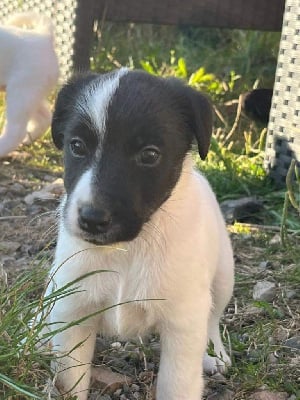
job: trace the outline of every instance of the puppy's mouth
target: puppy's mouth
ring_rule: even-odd
[[[134,240],[138,236],[140,229],[133,229],[126,231],[117,225],[105,232],[95,234],[95,233],[86,232],[78,227],[75,232],[73,231],[72,233],[79,238],[84,241],[97,246],[114,245],[123,242],[128,242]]]
[[[119,240],[113,236],[108,234],[96,235],[88,234],[84,232],[80,231],[79,235],[80,239],[81,239],[87,242],[98,246],[109,245],[113,245],[121,241]]]

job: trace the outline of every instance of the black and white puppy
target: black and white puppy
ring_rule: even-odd
[[[153,329],[160,333],[161,356],[157,385],[156,400],[199,400],[203,392],[203,368],[211,373],[230,364],[230,358],[226,353],[219,334],[219,319],[232,294],[233,282],[233,259],[231,246],[220,210],[212,190],[204,177],[194,171],[190,151],[193,139],[197,139],[200,157],[204,159],[208,151],[212,127],[212,113],[208,100],[198,92],[173,79],[163,79],[140,72],[121,69],[104,75],[91,74],[74,79],[61,90],[58,97],[52,125],[53,140],[57,147],[64,150],[66,195],[62,201],[58,242],[48,293],[89,272],[102,269],[112,271],[89,276],[75,285],[80,287],[76,294],[57,300],[50,314],[51,329],[56,329],[67,323],[116,304],[134,300],[138,301],[116,307],[54,335],[52,346],[60,355],[55,366],[58,372],[58,385],[66,391],[71,390],[81,400],[87,399],[96,333],[115,335],[125,338],[144,334]],[[209,338],[213,341],[216,358],[205,354]]]

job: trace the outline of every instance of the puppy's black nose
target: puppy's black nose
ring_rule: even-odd
[[[88,205],[85,205],[79,208],[79,212],[78,223],[81,229],[89,233],[94,234],[105,233],[108,229],[111,223],[111,215],[108,210],[103,208],[99,209],[93,207]]]

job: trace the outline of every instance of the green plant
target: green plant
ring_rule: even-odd
[[[172,48],[180,58],[184,58],[191,71],[197,70],[200,65],[215,75],[222,81],[227,81],[231,71],[235,71],[239,75],[244,77],[239,81],[238,92],[247,90],[259,81],[261,86],[268,87],[273,86],[280,36],[280,32],[267,32],[183,27],[137,24],[129,23],[115,24],[104,21],[95,28],[95,39],[92,54],[92,69],[100,71],[106,71],[121,65],[125,65],[136,68],[140,67],[140,60],[159,65],[169,65],[169,52]]]
[[[212,73],[207,73],[204,67],[199,67],[193,72],[189,72],[186,61],[183,57],[177,58],[174,50],[171,50],[169,62],[160,64],[154,59],[150,60],[141,60],[140,63],[143,69],[149,73],[154,75],[165,76],[171,76],[185,80],[187,84],[199,90],[206,92],[214,101],[223,100],[227,93],[232,93],[234,89],[235,83],[241,77],[231,70],[226,80],[220,80],[217,76]]]
[[[13,284],[8,285],[4,271],[2,269],[2,279],[0,279],[0,355],[0,390],[1,398],[7,398],[18,394],[23,396],[28,399],[40,399],[43,388],[43,383],[50,374],[49,369],[49,355],[42,351],[37,351],[35,346],[39,332],[42,328],[41,324],[37,325],[35,331],[30,331],[30,322],[35,316],[34,305],[38,304],[36,299],[42,289],[42,284],[45,277],[45,270],[41,267],[19,277]]]

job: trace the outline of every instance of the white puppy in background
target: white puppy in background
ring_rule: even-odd
[[[52,114],[46,98],[57,83],[59,75],[59,70],[57,56],[54,49],[53,31],[51,19],[30,12],[17,14],[7,20],[4,24],[0,25],[0,89],[6,91],[6,121],[0,139],[0,158],[4,157],[10,152],[16,149],[21,142],[29,143],[41,136],[46,130],[50,124]]]

